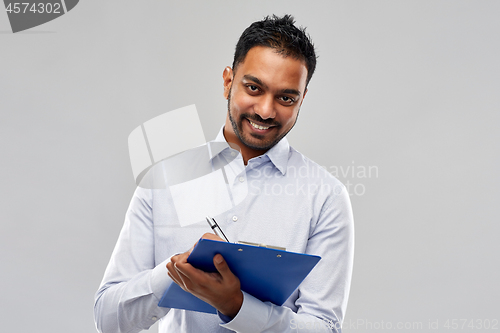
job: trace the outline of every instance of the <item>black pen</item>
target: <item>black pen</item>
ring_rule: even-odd
[[[206,219],[210,227],[216,235],[220,237],[225,239],[228,243],[229,241],[225,235],[222,230],[217,223],[214,218],[207,216]]]

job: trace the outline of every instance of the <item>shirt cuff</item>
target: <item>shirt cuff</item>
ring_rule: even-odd
[[[224,319],[230,319],[230,318],[219,313],[219,318],[226,323],[220,324],[220,326],[234,331],[243,333],[248,332],[252,333],[261,331],[268,321],[272,310],[270,305],[261,301],[247,293],[243,292],[243,302],[239,311],[235,317],[228,322]]]
[[[164,293],[173,281],[168,275],[168,270],[166,266],[168,262],[170,262],[171,257],[166,260],[160,264],[155,267],[152,271],[151,278],[151,284],[152,292],[159,301],[161,299]]]

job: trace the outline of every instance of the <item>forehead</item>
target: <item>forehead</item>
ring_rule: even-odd
[[[307,70],[305,61],[290,56],[286,57],[276,52],[276,50],[269,47],[257,46],[250,49],[242,62],[238,64],[235,70],[235,80],[240,80],[247,75],[254,76],[271,88],[282,89],[294,89],[304,92],[307,78]]]

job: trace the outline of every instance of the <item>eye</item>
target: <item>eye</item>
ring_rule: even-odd
[[[285,104],[290,105],[294,103],[295,103],[295,99],[288,96],[282,96],[278,98]]]
[[[255,92],[259,91],[259,88],[257,86],[253,85],[247,85],[247,87],[251,92]]]

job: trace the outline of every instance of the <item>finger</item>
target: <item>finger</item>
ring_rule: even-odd
[[[168,275],[173,281],[175,283],[182,287],[183,284],[181,285],[180,281],[176,278],[169,272],[168,271]]]
[[[188,279],[197,283],[203,282],[206,277],[207,273],[192,266],[191,264],[187,263],[181,263],[177,262],[172,266],[182,279]]]
[[[181,262],[187,262],[187,258],[189,257],[190,251],[183,253],[172,256],[170,260],[172,263]]]
[[[212,233],[205,233],[202,237],[202,239],[208,239],[218,241],[224,241],[225,243],[225,240],[218,236]]]
[[[169,272],[169,276],[173,279],[175,283],[181,287],[181,289],[182,289],[187,292],[191,292],[188,286],[188,283],[186,283],[186,280],[182,279],[182,277],[178,275],[176,276],[179,278],[174,279]]]
[[[177,263],[173,263],[169,262],[171,263],[167,263],[167,269],[169,274],[176,283],[182,286],[182,285],[186,285],[186,281],[189,280],[189,276],[188,276],[176,267],[181,264]],[[187,264],[187,265],[191,266],[188,264]]]
[[[168,276],[176,283],[179,284],[180,280],[180,279],[177,272],[173,266],[174,264],[170,262],[171,263],[167,263]]]
[[[177,284],[182,287],[184,286],[184,284],[177,273],[169,270],[167,273],[170,278]]]
[[[195,289],[206,288],[212,283],[216,281],[222,281],[221,273],[215,272],[205,272],[201,270],[197,269],[188,263],[182,264],[176,263],[174,267],[179,276],[179,278],[183,280],[183,282],[187,288],[191,290],[192,287],[199,286]]]
[[[235,277],[234,275],[229,268],[226,262],[221,254],[216,254],[213,259],[213,262],[218,272],[219,272],[223,279],[230,279]]]
[[[177,263],[174,264],[171,263],[167,264],[168,274],[172,279],[176,283],[183,289],[188,292],[188,287],[192,284],[188,276],[184,274],[181,270],[177,269]]]
[[[184,266],[192,266],[190,265],[183,265],[179,263],[180,264],[176,263],[174,264],[174,268],[179,275],[183,278],[183,276],[189,279],[189,272],[186,272],[186,267]]]

